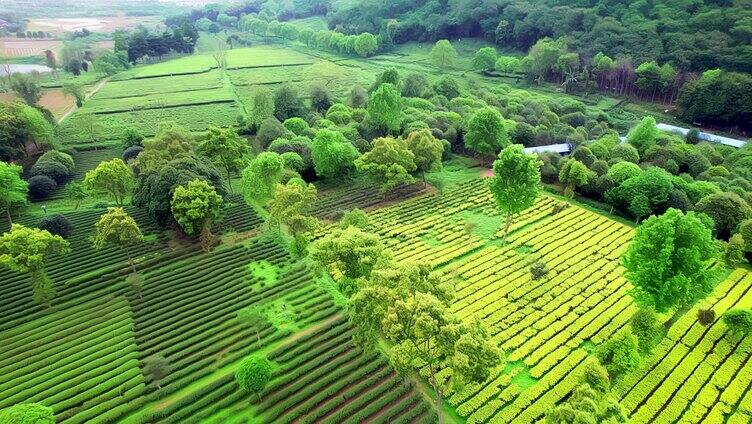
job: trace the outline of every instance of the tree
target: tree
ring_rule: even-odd
[[[198,152],[207,157],[217,166],[222,168],[226,171],[229,190],[233,193],[232,184],[232,175],[242,170],[247,162],[247,158],[250,153],[250,148],[246,140],[239,136],[235,130],[231,128],[223,129],[216,127],[211,127],[203,142],[198,146]]]
[[[86,98],[84,89],[82,85],[78,83],[74,82],[68,82],[63,84],[62,91],[65,95],[73,97],[75,100],[77,107],[81,107]]]
[[[45,145],[52,140],[53,128],[50,123],[38,109],[20,102],[5,102],[0,104],[0,159],[8,161],[25,157],[27,143],[31,142],[36,146]]]
[[[414,161],[416,166],[416,170],[420,172],[424,183],[425,188],[426,182],[425,176],[426,172],[433,172],[441,169],[441,161],[444,151],[444,145],[427,129],[414,131],[409,134],[406,140],[408,147],[414,156]]]
[[[284,84],[275,92],[274,99],[274,116],[281,122],[289,118],[297,116],[303,116],[305,111],[305,106],[303,100],[295,89],[290,85]]]
[[[736,334],[746,336],[752,334],[752,310],[732,309],[727,311],[723,315],[723,320],[727,327],[728,327],[732,334]]]
[[[133,172],[120,158],[116,158],[109,161],[102,162],[93,170],[86,173],[84,180],[84,184],[87,189],[97,194],[108,195],[113,196],[117,205],[123,205],[124,200],[131,192],[135,183]]]
[[[377,126],[388,131],[398,131],[401,124],[401,116],[402,100],[400,92],[395,85],[388,83],[383,83],[371,95],[367,107],[369,119]]]
[[[574,389],[571,395],[567,397],[565,401],[546,413],[546,423],[553,424],[606,423],[616,424],[629,422],[628,421],[621,407],[616,400],[610,395],[610,391],[602,392],[593,388],[588,383],[583,383]]]
[[[600,362],[607,370],[612,379],[617,379],[626,374],[637,369],[641,361],[639,350],[639,344],[636,336],[626,329],[617,334],[598,347],[596,351],[596,356]]]
[[[171,368],[165,357],[159,354],[155,354],[144,359],[143,368],[144,373],[150,378],[152,383],[156,385],[158,389],[161,389],[161,383],[163,378],[170,374]]]
[[[382,193],[402,184],[409,184],[415,181],[410,174],[417,169],[414,161],[415,156],[410,150],[406,142],[400,138],[396,139],[389,137],[382,137],[374,140],[372,149],[354,160],[357,171],[370,175],[376,182],[380,183]]]
[[[357,150],[344,136],[341,132],[328,129],[321,129],[317,131],[311,147],[312,158],[316,175],[322,178],[334,178],[349,174],[354,166],[354,161],[360,155]]]
[[[9,224],[12,224],[11,210],[19,207],[25,205],[27,201],[26,197],[28,192],[28,184],[20,176],[23,170],[20,166],[0,161],[0,209],[5,212]]]
[[[55,417],[52,409],[39,403],[26,403],[19,404],[0,410],[0,422],[7,424],[55,424]]]
[[[132,248],[144,242],[144,237],[136,221],[122,208],[118,207],[114,208],[108,208],[107,212],[101,216],[95,224],[95,231],[93,241],[94,247],[98,249],[102,249],[109,245],[115,246],[121,249],[127,256],[133,274],[137,273],[132,254]]]
[[[745,250],[745,240],[741,234],[734,234],[726,245],[722,255],[722,258],[727,267],[733,269],[743,262]]]
[[[476,112],[469,121],[467,133],[465,137],[465,146],[483,157],[494,155],[509,144],[509,138],[503,122],[503,118],[497,109],[490,107],[485,107]]]
[[[19,224],[13,224],[9,232],[0,235],[0,264],[8,267],[13,271],[21,273],[28,273],[36,302],[42,304],[49,305],[55,293],[53,282],[47,275],[45,269],[45,263],[52,255],[64,255],[70,252],[70,244],[59,236],[53,235],[44,230],[29,228]]]
[[[246,392],[257,394],[260,401],[260,393],[271,379],[273,368],[272,363],[264,356],[252,355],[243,359],[239,365],[235,376],[235,380],[240,389]]]
[[[294,239],[294,252],[300,256],[304,254],[312,234],[320,225],[318,219],[310,215],[311,211],[317,200],[317,190],[313,184],[307,184],[299,179],[292,179],[284,185],[278,184],[273,198],[269,203],[269,214],[273,221],[286,227]]]
[[[654,347],[660,342],[664,335],[663,327],[658,320],[658,316],[652,308],[640,308],[632,317],[630,323],[632,332],[638,340],[639,350],[642,355],[649,355]]]
[[[254,330],[257,337],[257,346],[261,348],[260,339],[260,330],[269,324],[266,311],[261,305],[256,304],[256,305],[245,308],[237,312],[237,318],[241,323],[243,325]]]
[[[499,72],[510,74],[513,74],[519,72],[521,68],[520,60],[518,58],[511,56],[499,56],[495,63],[494,68]]]
[[[473,69],[480,71],[486,72],[490,72],[494,70],[497,59],[497,54],[496,50],[492,47],[483,47],[476,52],[473,59],[472,63]]]
[[[268,118],[273,117],[275,109],[274,97],[266,88],[260,87],[256,87],[251,94],[251,111],[249,117],[250,124],[257,128]]]
[[[328,109],[332,106],[332,102],[331,97],[329,93],[324,87],[320,86],[315,86],[311,91],[311,106],[314,111],[321,113],[326,113]],[[287,122],[294,118],[289,118],[284,122]],[[295,135],[301,135],[300,133]]]
[[[655,145],[659,132],[657,128],[655,119],[651,116],[644,117],[638,125],[631,129],[627,136],[627,142],[633,146],[636,147],[641,156],[651,146]]]
[[[95,71],[105,76],[112,76],[128,67],[128,62],[127,53],[123,52],[118,52],[106,51],[96,57],[92,64]]]
[[[10,88],[22,99],[30,106],[36,105],[41,98],[42,93],[41,88],[33,78],[32,76],[26,74],[16,73],[10,80]]]
[[[575,189],[587,183],[590,172],[584,164],[575,159],[568,159],[565,163],[559,173],[558,177],[560,182],[566,185],[565,191],[564,192],[565,196],[572,198],[575,193]]]
[[[622,257],[622,263],[626,270],[625,277],[635,286],[631,293],[637,303],[645,307],[654,307],[659,313],[674,308],[684,308],[707,295],[712,291],[715,281],[715,274],[710,265],[717,253],[717,247],[712,237],[710,228],[693,212],[684,213],[675,209],[669,209],[665,214],[648,218],[638,229],[627,250]]]
[[[242,172],[241,190],[248,204],[255,204],[262,207],[273,197],[277,184],[280,182],[284,168],[283,162],[279,154],[272,152],[263,152],[251,161],[251,162]]]
[[[187,235],[193,235],[199,234],[203,250],[208,251],[212,243],[212,235],[211,230],[212,224],[221,216],[223,199],[209,183],[200,179],[191,180],[187,185],[177,186],[174,191],[171,206],[173,217]]]
[[[539,194],[541,177],[540,170],[542,163],[536,155],[524,153],[522,145],[516,144],[504,148],[493,165],[494,175],[488,181],[489,189],[493,195],[498,209],[506,216],[505,220],[503,241],[505,241],[514,216],[533,206]]]
[[[362,57],[368,57],[374,54],[378,49],[378,41],[376,36],[367,32],[365,32],[358,35],[355,41],[354,49],[357,54]]]
[[[139,154],[135,162],[135,167],[140,174],[145,174],[160,171],[165,164],[172,161],[190,157],[194,155],[194,139],[192,134],[185,128],[171,122],[161,124],[156,136],[150,139],[143,140],[144,151]]]
[[[411,73],[405,77],[402,84],[401,93],[404,97],[429,97],[428,93],[430,86],[428,79],[424,73]]]
[[[468,383],[481,383],[489,377],[491,370],[502,362],[502,353],[490,339],[488,333],[478,319],[466,324],[450,311],[453,294],[450,284],[442,280],[439,273],[432,272],[428,264],[407,263],[397,267],[383,267],[374,271],[350,300],[351,321],[355,326],[354,339],[362,346],[373,347],[381,336],[391,343],[388,354],[398,373],[408,375],[418,371],[424,372],[436,394],[436,411],[439,417],[439,423],[443,422],[443,393],[446,389],[443,376],[439,379],[439,373],[445,365],[449,379],[445,384],[452,384],[458,390]]]
[[[699,201],[695,207],[695,211],[707,214],[715,222],[715,231],[719,238],[726,239],[736,230],[740,223],[752,216],[752,210],[745,200],[735,193],[727,192],[710,194]]]
[[[369,277],[372,271],[377,265],[391,261],[391,253],[386,249],[378,236],[364,231],[354,226],[350,226],[344,229],[338,228],[312,243],[309,250],[309,256],[319,270],[325,271],[337,280],[339,288],[346,296],[355,292],[354,287],[358,279]]]
[[[443,39],[436,42],[429,54],[429,59],[433,65],[442,68],[449,68],[455,66],[457,55],[456,51],[449,40]]]

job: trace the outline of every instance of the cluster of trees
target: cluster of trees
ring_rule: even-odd
[[[639,220],[652,215],[659,215],[672,207],[679,210],[701,212],[712,219],[714,235],[722,239],[728,239],[740,230],[741,223],[752,216],[752,176],[748,167],[752,151],[749,145],[740,149],[704,142],[695,145],[690,133],[688,141],[677,136],[659,131],[653,118],[647,117],[629,132],[626,142],[622,143],[617,135],[609,134],[593,142],[580,145],[566,159],[554,154],[543,154],[543,178],[550,182],[557,181],[565,185],[567,194],[573,195],[575,191],[599,201],[605,202],[623,214]]]
[[[559,0],[547,3],[519,0],[491,3],[478,0],[457,3],[440,1],[412,2],[402,0],[376,4],[365,1],[349,3],[327,14],[330,28],[350,34],[386,32],[389,24],[395,42],[400,43],[412,40],[425,41],[446,38],[483,37],[500,46],[527,50],[542,38],[570,37],[571,47],[583,57],[590,58],[601,52],[612,57],[623,57],[635,60],[670,63],[680,71],[702,71],[716,67],[745,72],[752,72],[749,47],[752,28],[749,12],[744,4],[731,2],[679,3],[663,0],[645,3],[623,2],[617,3]]]
[[[24,32],[20,31],[15,33],[18,38],[36,38],[40,39],[49,38],[54,38],[54,37],[51,33],[43,31],[30,31],[28,30]]]
[[[194,9],[187,13],[168,17],[165,21],[168,26],[175,26],[187,22],[192,22],[207,29],[201,28],[210,32],[219,32],[222,27],[227,28],[234,27],[244,15],[254,14],[266,21],[276,20],[281,21],[287,21],[294,18],[302,18],[317,15],[326,15],[331,5],[331,0],[296,0],[285,2],[281,2],[262,0],[246,0],[246,1],[229,4],[209,3],[200,8]]]
[[[181,53],[193,53],[198,37],[198,32],[195,26],[189,23],[182,23],[181,25],[172,27],[160,32],[151,32],[145,28],[141,28],[130,32],[120,30],[113,32],[114,49],[116,53],[121,52],[125,52],[129,62],[134,63],[145,57],[155,58],[159,58],[172,52]]]
[[[49,117],[40,108],[21,102],[2,102],[0,106],[0,160],[5,161],[17,160],[26,157],[29,151],[46,146],[52,143],[53,127]],[[38,101],[40,95],[32,86],[32,90],[27,92],[31,95],[26,101]]]

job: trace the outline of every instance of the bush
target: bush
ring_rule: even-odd
[[[348,211],[343,214],[340,220],[339,227],[345,229],[350,226],[353,226],[365,231],[370,227],[370,221],[368,216],[365,212],[360,209],[356,208]]]
[[[286,129],[290,131],[294,134],[299,136],[303,134],[309,127],[308,123],[303,119],[299,117],[292,117],[285,120],[283,124]]]
[[[44,217],[39,221],[38,228],[49,232],[52,234],[60,236],[67,239],[71,234],[73,230],[73,227],[68,218],[61,214],[52,214]]]
[[[272,365],[266,357],[254,356],[249,356],[242,360],[235,375],[235,380],[242,391],[253,393],[257,393],[261,391],[271,378],[272,370]]]
[[[72,174],[75,170],[75,163],[73,157],[69,154],[60,151],[52,150],[43,154],[37,161],[37,163],[50,161],[59,163],[64,166],[65,166],[69,174]]]
[[[616,379],[636,369],[640,363],[639,345],[636,336],[629,331],[622,331],[598,347],[596,351],[596,356],[600,362],[608,371],[612,379]]]
[[[28,181],[28,192],[31,198],[36,199],[45,199],[57,189],[58,185],[54,180],[44,175],[32,176]]]
[[[285,167],[290,170],[294,171],[298,173],[302,172],[306,169],[306,165],[304,161],[300,155],[294,152],[286,152],[280,155]]]
[[[129,163],[130,161],[135,159],[144,149],[143,147],[136,145],[128,147],[122,154],[122,159],[125,163]]]
[[[726,325],[733,334],[740,334],[744,336],[752,334],[752,311],[749,310],[733,309],[724,313],[723,320]]]
[[[444,139],[440,140],[443,146],[442,159],[444,161],[448,160],[451,158],[452,152],[451,150],[452,146],[450,142],[447,140]]]
[[[280,121],[273,117],[271,117],[264,120],[261,124],[257,133],[257,139],[264,150],[271,142],[279,138],[284,138],[287,134],[287,130]]]
[[[58,184],[63,183],[70,178],[71,174],[66,166],[58,162],[52,161],[38,161],[31,169],[30,173],[32,177],[39,176],[45,176],[51,178]]]
[[[585,364],[581,381],[588,384],[593,390],[602,394],[608,393],[610,389],[610,382],[607,370],[596,360],[592,358],[587,359]]]
[[[625,144],[619,144],[613,147],[611,151],[611,157],[620,159],[624,161],[635,163],[639,163],[639,153],[635,147],[629,144],[623,143]]]
[[[547,265],[542,262],[538,261],[534,263],[530,266],[531,277],[533,280],[537,280],[547,275],[549,271]]]
[[[133,128],[128,128],[123,132],[123,136],[122,145],[123,149],[126,150],[131,147],[136,146],[142,146],[142,144],[144,137],[139,131]]]
[[[641,308],[632,316],[631,323],[632,332],[637,338],[640,351],[643,355],[649,354],[662,338],[664,336],[662,325],[658,320],[658,316],[654,310],[649,308]]]
[[[699,309],[697,313],[697,317],[698,321],[701,325],[706,326],[711,324],[715,321],[716,315],[714,310],[710,309]]]

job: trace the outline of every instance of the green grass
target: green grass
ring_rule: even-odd
[[[169,93],[162,93],[145,95],[138,97],[129,97],[113,99],[92,99],[86,103],[85,111],[96,114],[108,114],[141,110],[170,108],[177,106],[199,105],[203,104],[222,103],[230,103],[234,102],[235,97],[231,89],[227,87],[219,87],[203,90],[184,91]]]
[[[195,90],[201,90],[222,87],[222,73],[218,70],[213,70],[205,73],[190,75],[178,75],[143,79],[136,82],[128,80],[111,81],[104,85],[93,98],[93,100],[121,98],[143,96],[164,93],[171,93]]]
[[[186,74],[192,74],[206,72],[217,67],[217,63],[213,56],[209,54],[196,54],[155,64],[140,66],[134,68],[116,75],[112,80],[137,79]]]
[[[285,66],[307,64],[312,64],[314,60],[310,55],[305,54],[289,49],[281,49],[277,46],[254,46],[254,47],[234,49],[227,51],[227,65],[229,69],[244,68]]]

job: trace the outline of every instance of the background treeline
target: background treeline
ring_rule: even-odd
[[[397,0],[387,2],[359,1],[333,11],[327,17],[330,28],[349,34],[386,31],[388,25],[396,43],[413,40],[430,41],[444,38],[483,37],[501,46],[527,50],[543,37],[567,37],[570,48],[586,57],[592,57],[601,52],[613,57],[627,57],[640,62],[655,60],[661,63],[671,63],[680,70],[700,71],[716,68],[746,72],[752,71],[752,8],[745,2],[688,0],[684,1],[657,0],[653,1],[601,0],[551,0],[540,2],[513,0],[471,0],[460,2],[444,0],[422,1]]]

